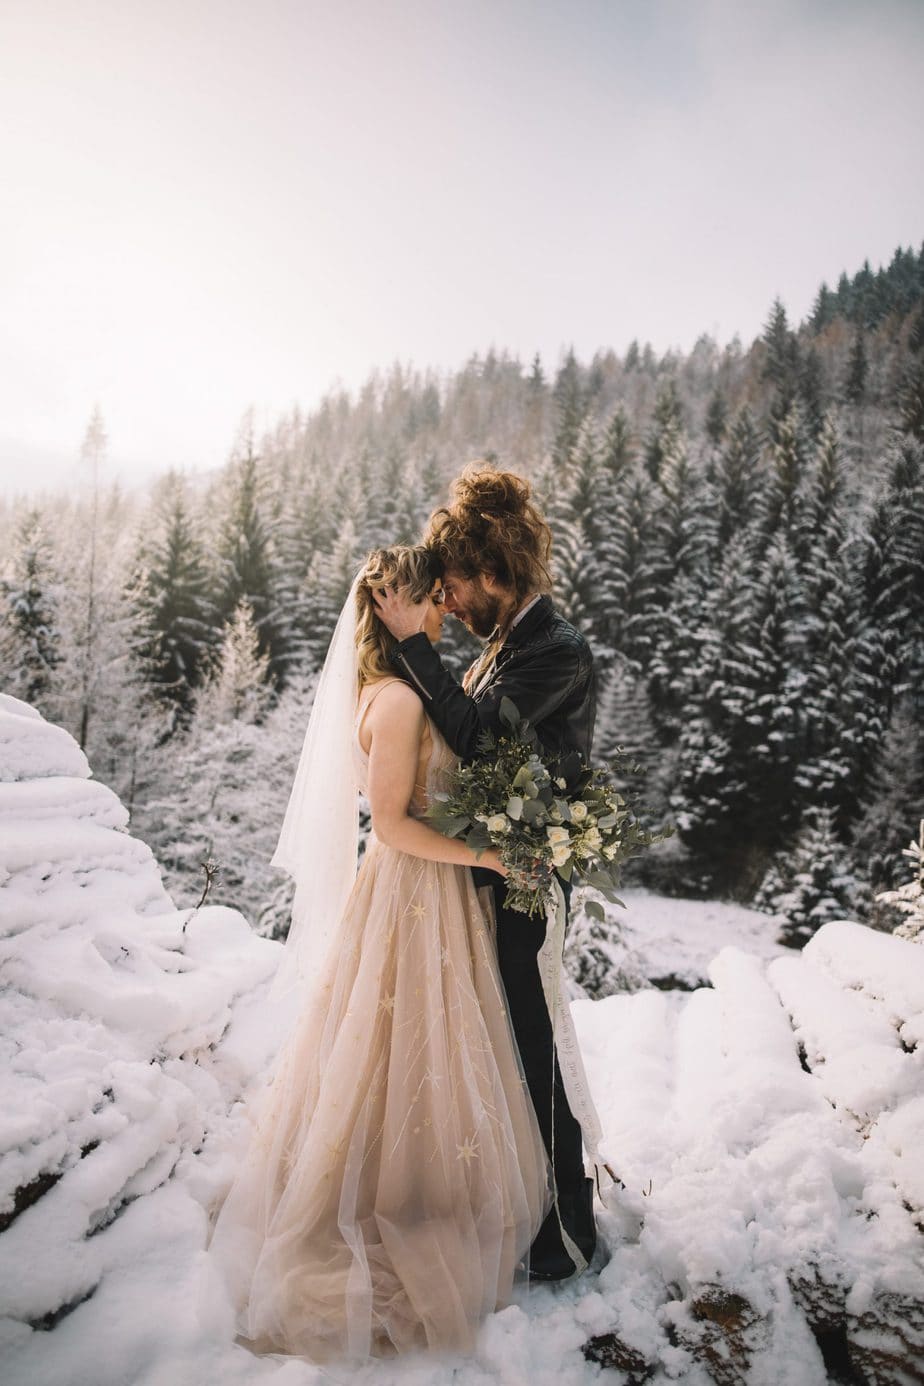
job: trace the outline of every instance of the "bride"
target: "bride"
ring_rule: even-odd
[[[472,882],[473,851],[437,833],[420,816],[456,761],[413,689],[392,675],[388,656],[395,642],[378,617],[372,594],[385,587],[407,587],[414,602],[426,605],[423,630],[436,643],[444,616],[442,584],[423,548],[395,547],[373,552],[356,578],[330,645],[275,860],[297,879],[293,921],[273,996],[296,995],[300,1011],[275,1061],[272,1079],[253,1112],[248,1148],[211,1231],[210,1251],[220,1262],[235,1301],[240,1341],[257,1351],[299,1354],[314,1361],[387,1355],[420,1347],[471,1350],[480,1319],[509,1301],[513,1279],[551,1204],[548,1161],[506,1011],[490,922]],[[359,789],[369,797],[373,829],[361,867],[355,876]],[[480,863],[502,871],[497,854],[487,852]]]

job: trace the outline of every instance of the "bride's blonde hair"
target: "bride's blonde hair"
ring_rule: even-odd
[[[387,586],[408,587],[411,600],[419,601],[427,596],[441,572],[438,560],[431,551],[421,546],[398,545],[374,550],[368,554],[356,590],[357,617],[356,626],[357,665],[359,686],[394,673],[389,657],[397,642],[379,618],[374,602],[373,591]]]

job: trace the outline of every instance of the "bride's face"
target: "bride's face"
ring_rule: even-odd
[[[446,610],[445,605],[445,596],[442,581],[438,579],[433,585],[427,598],[427,610],[422,630],[432,643],[436,644],[440,640]]]

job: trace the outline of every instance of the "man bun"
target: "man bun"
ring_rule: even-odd
[[[512,590],[517,602],[532,593],[550,591],[551,531],[532,501],[530,483],[513,473],[501,471],[484,459],[469,463],[452,485],[449,505],[436,510],[429,520],[423,543],[435,553],[443,569],[452,569],[468,579],[487,574]]]
[[[477,515],[488,521],[504,516],[525,515],[529,504],[531,489],[528,482],[512,473],[499,471],[488,462],[476,461],[467,465],[461,474],[454,482],[451,489],[452,507],[459,511]]]

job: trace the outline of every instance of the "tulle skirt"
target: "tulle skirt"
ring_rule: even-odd
[[[314,1361],[386,1355],[422,1347],[470,1350],[481,1318],[509,1301],[514,1276],[551,1204],[548,1162],[506,1012],[491,927],[466,868],[424,861],[383,846],[372,837],[317,992],[279,1052],[270,1083],[253,1109],[250,1145],[213,1226],[210,1247],[228,1281],[237,1308],[239,1336],[256,1350],[297,1354]]]

